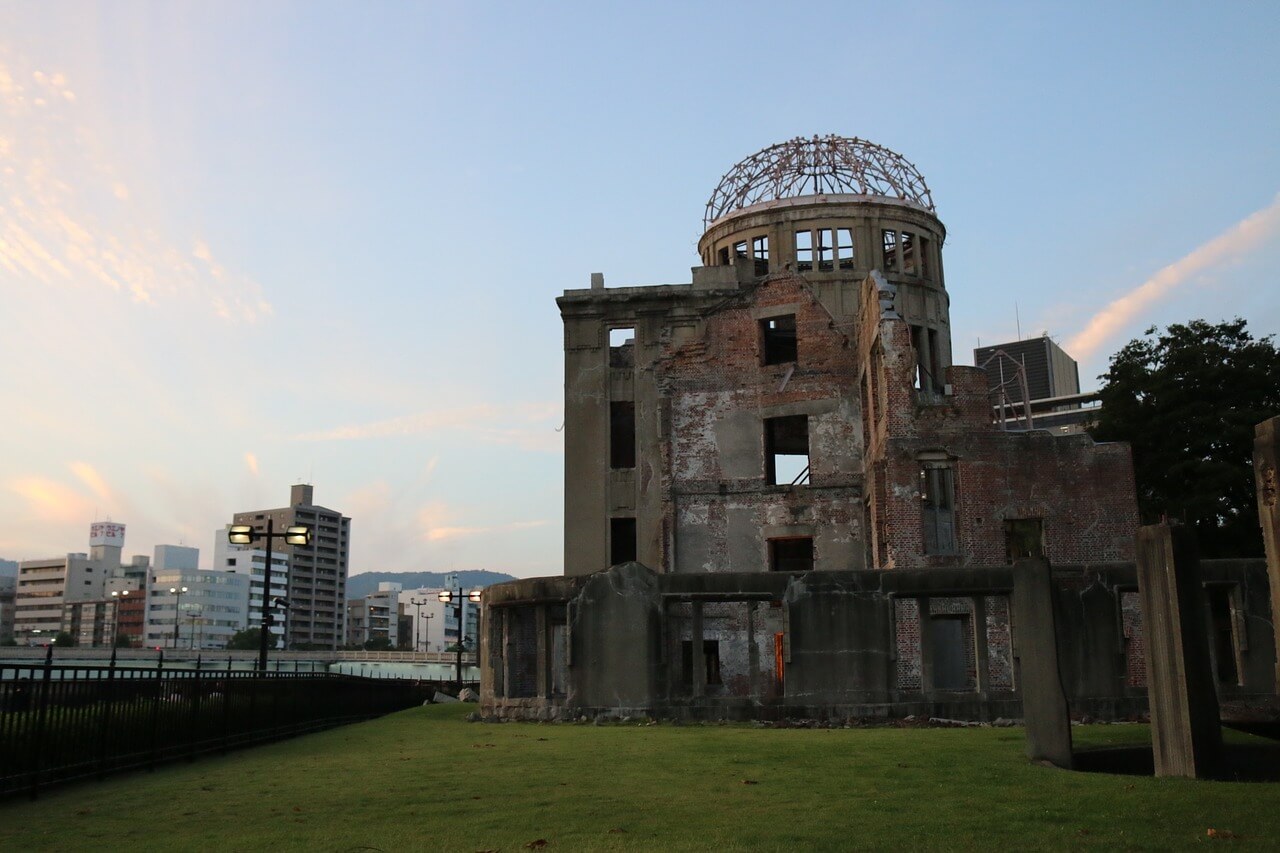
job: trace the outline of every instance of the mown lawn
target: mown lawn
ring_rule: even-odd
[[[547,849],[779,850],[900,849],[1053,849],[1087,847],[1162,849],[1208,843],[1280,848],[1280,784],[1200,782],[1065,772],[1026,763],[1021,729],[759,729],[747,726],[484,724],[464,722],[469,706],[423,707],[374,721],[235,754],[51,791],[37,801],[0,802],[0,851],[38,850],[517,851],[544,839]],[[1076,729],[1078,745],[1139,742],[1148,735],[1142,726],[1093,726]]]

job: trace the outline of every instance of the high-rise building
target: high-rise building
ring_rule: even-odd
[[[108,579],[120,573],[126,525],[110,522],[95,522],[90,527],[90,553],[68,553],[60,557],[20,561],[15,603],[14,634],[19,643],[40,644],[51,642],[58,632],[64,629],[64,606],[76,603],[102,599],[106,593]]]
[[[178,649],[223,649],[233,635],[248,626],[249,578],[245,574],[189,568],[153,569],[147,598],[146,645]]]
[[[1014,380],[1013,365],[1018,364],[1024,370],[1031,401],[1074,395],[1080,393],[1078,363],[1046,334],[1038,337],[980,347],[974,350],[974,364],[986,371],[990,388],[994,391],[1002,385]]]
[[[287,646],[292,647],[312,647],[336,649],[344,642],[345,589],[348,570],[350,519],[337,511],[313,504],[313,485],[298,484],[291,487],[290,505],[286,507],[235,513],[233,524],[262,527],[270,518],[279,532],[292,525],[306,525],[313,531],[310,543],[304,546],[286,544],[280,539],[272,549],[288,556],[289,564]]]

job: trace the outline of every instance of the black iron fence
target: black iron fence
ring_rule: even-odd
[[[51,650],[42,664],[4,664],[0,681],[0,797],[27,791],[33,797],[47,785],[134,768],[152,768],[161,763],[273,740],[371,718],[417,705],[432,696],[437,684],[403,679],[371,679],[327,673],[247,671],[118,666],[114,660],[107,666],[54,664]]]

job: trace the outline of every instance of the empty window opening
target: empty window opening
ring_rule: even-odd
[[[635,561],[637,554],[637,530],[635,518],[610,518],[610,566]]]
[[[927,238],[922,237],[918,237],[919,247],[919,261],[920,275],[923,277],[930,277],[930,268],[929,257],[930,245]]]
[[[763,363],[767,365],[795,362],[798,354],[796,322],[795,315],[785,315],[760,320],[762,340]]]
[[[901,251],[903,271],[910,274],[917,274],[917,259],[916,250],[917,246],[914,233],[909,232],[902,232],[901,237]]]
[[[964,690],[970,688],[969,661],[972,644],[968,616],[960,614],[932,615],[929,620],[932,659],[932,687],[942,690]]]
[[[804,415],[797,415],[765,419],[765,437],[766,483],[770,485],[800,485],[809,483],[809,449],[808,418]]]
[[[805,572],[812,571],[814,567],[814,554],[813,539],[808,537],[769,539],[769,570],[777,572]]]
[[[883,255],[882,264],[884,272],[896,272],[898,268],[897,243],[897,232],[890,229],[882,230],[882,237]]]
[[[813,244],[812,231],[795,231],[796,269],[801,272],[811,271],[813,267]]]
[[[627,469],[635,467],[636,457],[635,403],[628,401],[615,401],[610,403],[610,468],[615,469]]]
[[[836,230],[837,239],[836,248],[836,255],[839,269],[854,269],[854,255],[853,231],[849,228],[840,228]]]
[[[1240,685],[1237,659],[1239,648],[1235,627],[1234,591],[1232,587],[1221,585],[1211,585],[1206,587],[1206,596],[1208,600],[1211,622],[1211,643],[1218,683],[1222,685],[1235,686]]]
[[[1025,519],[1006,519],[1004,523],[1007,562],[1011,563],[1019,559],[1044,556],[1043,539],[1043,520],[1039,518],[1027,518]]]
[[[611,367],[622,368],[633,368],[635,364],[635,330],[632,326],[624,328],[613,328],[609,330],[609,362]]]
[[[702,640],[705,678],[704,685],[717,685],[722,683],[718,640]],[[682,643],[682,682],[687,687],[691,687],[693,683],[694,662],[693,657],[693,642],[685,639]]]
[[[769,266],[769,239],[767,235],[763,235],[753,238],[752,243],[752,255],[755,260],[755,272],[758,276],[767,274]]]
[[[954,472],[950,465],[943,463],[925,463],[921,470],[921,488],[924,550],[926,554],[947,555],[956,553]]]
[[[833,239],[833,233],[831,229],[818,229],[816,233],[816,248],[818,260],[818,270],[823,271],[830,271],[834,270],[833,259],[834,250]]]
[[[733,253],[735,258],[748,258],[747,247],[747,241],[739,241],[733,245]]]
[[[726,246],[719,249],[718,257],[719,259],[719,265],[725,266],[729,266],[729,250]]]

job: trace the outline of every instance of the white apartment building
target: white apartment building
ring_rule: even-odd
[[[14,636],[19,644],[40,645],[50,643],[63,628],[65,605],[104,598],[107,579],[120,573],[126,525],[109,522],[94,522],[90,528],[90,553],[69,553],[60,557],[20,561],[14,607]]]
[[[248,627],[250,578],[247,574],[221,571],[178,569],[152,569],[147,596],[147,611],[144,644],[150,647],[193,649],[222,649],[235,633]]]
[[[402,646],[414,651],[445,651],[453,647],[460,634],[465,639],[467,651],[475,651],[478,636],[479,604],[464,600],[462,611],[462,627],[460,632],[454,604],[441,602],[438,597],[443,588],[433,587],[403,590],[399,594],[399,603],[401,611],[411,626],[403,640]]]
[[[263,589],[265,578],[266,550],[249,546],[235,545],[228,542],[226,527],[214,533],[214,549],[213,570],[233,573],[246,576],[249,580],[248,627],[261,627],[263,619]],[[272,559],[271,586],[266,600],[274,605],[271,633],[277,638],[276,648],[284,648],[289,618],[288,595],[290,570],[288,554],[273,550]]]

